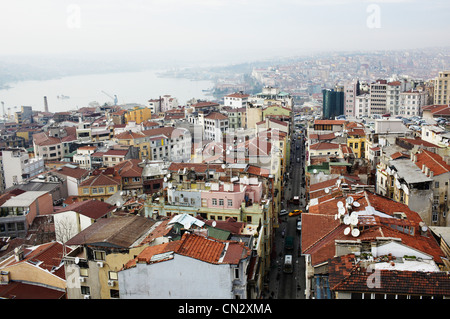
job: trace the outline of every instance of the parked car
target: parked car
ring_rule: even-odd
[[[300,231],[301,231],[302,227],[302,223],[301,220],[298,220],[297,223],[297,230]]]
[[[284,209],[283,208],[280,212],[280,216],[283,216],[288,214],[288,211]]]

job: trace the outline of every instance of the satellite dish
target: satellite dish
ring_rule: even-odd
[[[167,178],[170,178],[171,177],[171,173],[169,173],[168,175],[167,173]]]
[[[344,207],[343,201],[342,203],[340,200],[337,204],[337,207],[341,208],[339,207]]]
[[[78,264],[79,262],[79,257],[75,257],[75,261],[74,259],[75,264]]]
[[[337,214],[336,215],[335,213],[334,218],[336,221],[339,217],[339,215]]]
[[[167,177],[164,177],[164,182],[167,182]]]
[[[360,233],[359,229],[355,228],[351,231],[352,236],[354,237],[358,237],[360,234]]]
[[[325,190],[325,193],[329,194],[328,193],[330,192],[329,188],[325,188],[324,192]]]
[[[358,217],[355,215],[351,216],[350,217],[350,223],[351,225],[356,226],[358,223]]]
[[[424,226],[421,227],[421,229],[424,233],[425,232],[428,230],[428,227],[424,225]]]
[[[212,227],[216,227],[216,221],[213,221],[212,223]]]
[[[350,227],[346,227],[344,230],[344,235],[348,235],[350,233],[351,229]]]
[[[348,196],[346,200],[346,201],[348,204],[352,204],[354,201],[353,197],[352,196]]]
[[[339,215],[344,215],[345,213],[345,208],[343,207],[339,207],[338,209]]]
[[[346,215],[343,220],[344,224],[349,225],[350,225],[350,216]]]
[[[356,207],[360,207],[360,203],[355,201],[354,203],[353,201],[353,206]]]
[[[225,169],[226,165],[225,167],[225,164],[223,164],[221,165],[222,169]]]
[[[314,169],[313,172],[315,174],[317,174],[317,169]]]

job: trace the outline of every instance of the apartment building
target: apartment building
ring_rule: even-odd
[[[124,216],[126,217],[100,218],[94,223],[77,234],[67,241],[66,245],[74,247],[73,251],[66,255],[64,259],[64,268],[72,274],[72,285],[67,285],[67,299],[120,299],[118,274],[125,264],[139,254],[147,245],[142,245],[142,241],[152,230],[156,222],[140,216]]]
[[[386,105],[387,93],[387,80],[378,80],[375,82],[370,84],[370,101],[369,116],[376,115],[382,115],[387,113]]]
[[[4,189],[3,187],[2,191],[13,186],[21,183],[28,178],[35,176],[45,171],[44,161],[43,158],[35,157],[31,158],[26,150],[21,148],[17,149],[6,149],[0,151],[1,165],[1,169],[3,172]]]
[[[228,116],[218,112],[212,112],[204,117],[204,139],[216,141],[221,141],[224,133],[228,132],[229,126],[229,120]]]
[[[442,105],[450,103],[450,71],[441,71],[438,75],[434,80],[434,104]]]
[[[118,274],[121,299],[156,299],[163,298],[170,299],[174,298],[179,299],[203,298],[210,299],[247,299],[247,292],[248,268],[252,251],[241,242],[235,241],[223,241],[194,234],[185,233],[179,240],[145,248],[137,257],[127,262],[122,270]],[[177,273],[177,280],[173,280],[173,273]],[[212,284],[220,281],[220,285]]]
[[[344,85],[344,115],[348,118],[356,117],[355,116],[356,112],[355,107],[356,109],[356,97],[360,95],[359,84],[360,86],[359,80],[349,82]]]
[[[30,226],[37,216],[51,214],[53,211],[53,200],[51,194],[45,191],[20,191],[20,194],[14,194],[8,198],[0,205],[0,236],[13,237],[25,237]]]
[[[230,107],[235,109],[244,108],[247,106],[248,100],[250,95],[248,94],[244,94],[242,91],[230,94],[224,96],[224,106],[226,107]]]
[[[130,122],[134,122],[139,125],[140,124],[145,121],[149,120],[152,116],[151,114],[152,110],[150,108],[146,107],[135,107],[132,109],[127,111],[125,115],[125,119],[127,123]]]
[[[409,90],[400,93],[400,99],[399,114],[406,117],[415,116],[422,116],[422,108],[427,105],[428,99],[428,92],[421,90]]]
[[[392,116],[401,114],[400,111],[400,94],[402,91],[401,86],[402,88],[402,83],[399,81],[392,81],[387,83],[386,92],[386,108],[388,112]]]

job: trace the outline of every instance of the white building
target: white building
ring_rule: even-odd
[[[78,163],[80,168],[86,169],[90,169],[92,168],[91,161],[91,155],[95,152],[97,148],[94,146],[82,146],[77,149],[77,153],[73,155],[73,162]]]
[[[402,83],[399,81],[392,81],[387,84],[386,91],[386,108],[387,110],[391,115],[392,116],[401,114],[399,113],[400,101],[400,96]]]
[[[370,84],[370,101],[369,116],[376,115],[382,115],[386,113],[386,104],[387,80],[378,80],[375,82]]]
[[[234,108],[239,108],[246,107],[248,102],[249,94],[245,94],[241,91],[242,92],[233,93],[225,96],[224,99],[224,106],[228,106]]]
[[[218,142],[222,140],[222,135],[228,131],[229,125],[229,121],[227,116],[218,112],[213,112],[204,117],[204,139],[209,140],[213,140]]]
[[[356,117],[355,116],[356,98],[359,94],[359,82],[357,79],[356,81],[352,81],[344,85],[344,115],[348,118]]]
[[[86,201],[76,202],[61,209],[53,214],[55,229],[56,240],[63,243],[90,226],[98,219],[106,217],[106,216],[117,207],[101,201],[93,200],[88,200]]]
[[[355,118],[360,118],[369,116],[370,112],[370,103],[371,99],[370,98],[370,94],[365,93],[367,94],[362,94],[355,97],[355,110],[354,114]]]
[[[120,299],[233,299],[238,298],[243,299],[247,298],[247,269],[251,250],[238,241],[222,241],[207,237],[186,233],[179,240],[145,248],[135,259],[126,263],[123,269],[118,272]]]
[[[2,150],[1,153],[4,181],[4,185],[6,189],[19,184],[25,179],[29,177],[35,176],[45,171],[44,160],[41,158],[30,158],[26,150],[24,149],[8,149],[6,150]]]
[[[400,93],[400,106],[399,108],[400,112],[399,114],[406,117],[413,116],[421,116],[422,112],[422,107],[427,105],[428,97],[428,92],[419,90],[411,90]]]

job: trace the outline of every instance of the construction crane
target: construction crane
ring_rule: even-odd
[[[114,105],[116,106],[118,102],[117,94],[116,96],[115,94],[113,98],[110,94],[109,94],[104,91],[101,91],[101,92],[109,97],[114,101]]]

